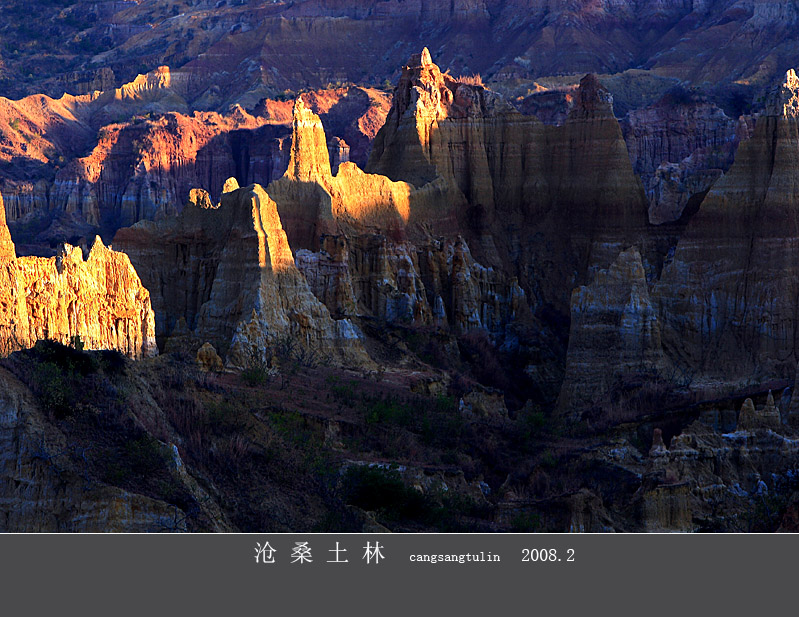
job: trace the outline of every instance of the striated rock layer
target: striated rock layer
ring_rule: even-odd
[[[333,320],[328,310],[311,292],[305,279],[297,269],[274,202],[258,184],[223,194],[219,208],[203,208],[189,203],[179,217],[158,223],[145,221],[117,233],[115,243],[127,252],[152,290],[158,335],[170,335],[177,329],[188,328],[191,338],[200,342],[208,341],[225,356],[229,366],[243,367],[254,361],[270,361],[270,349],[289,340],[321,359],[350,366],[364,366],[372,363],[361,344],[358,331],[349,320]]]
[[[446,187],[445,198],[435,207],[424,210],[431,224],[451,225],[452,216],[480,262],[519,274],[520,284],[540,306],[551,305],[558,313],[567,314],[570,289],[588,281],[590,268],[607,267],[619,252],[645,235],[646,207],[642,186],[633,172],[619,125],[612,112],[612,98],[593,75],[585,76],[575,94],[575,105],[562,126],[546,126],[533,117],[520,115],[502,96],[469,79],[455,79],[441,72],[425,49],[405,66],[386,123],[376,137],[367,169],[419,187],[439,183]]]
[[[68,344],[77,336],[88,349],[116,349],[131,357],[156,355],[154,316],[150,303],[150,294],[144,287],[126,255],[105,247],[98,237],[85,261],[80,248],[64,245],[59,255],[52,258],[16,257],[4,220],[0,217],[0,287],[3,291],[0,301],[0,354],[7,354],[15,350],[32,346],[40,339],[49,339]]]
[[[207,339],[231,363],[243,364],[237,344],[267,347],[289,333],[312,350],[327,341],[342,364],[363,362],[349,318],[368,317],[395,323],[448,326],[461,333],[479,328],[504,337],[513,323],[543,321],[539,331],[568,324],[570,293],[575,286],[589,283],[597,270],[610,267],[621,251],[639,244],[636,289],[645,286],[649,263],[645,196],[633,170],[609,94],[592,74],[585,77],[574,94],[575,105],[561,126],[547,126],[519,112],[476,79],[455,79],[441,72],[426,49],[404,67],[386,123],[376,136],[367,174],[351,161],[340,161],[335,175],[331,166],[331,143],[320,118],[301,97],[294,102],[288,166],[284,175],[265,188],[255,187],[227,192],[217,210],[209,193],[191,191],[188,208],[178,217],[121,230],[114,241],[127,251],[153,295],[159,336],[192,340],[195,349]],[[292,255],[274,252],[277,237],[286,238],[297,254],[296,266]],[[268,251],[256,233],[260,224],[265,228]]]
[[[2,198],[0,198],[0,261],[7,261],[14,260],[16,256],[15,249],[6,221],[5,209],[2,203]]]
[[[730,118],[717,106],[692,93],[678,88],[668,93],[656,103],[645,108],[631,111],[620,121],[635,172],[642,178],[649,202],[649,221],[657,225],[679,220],[690,200],[700,198],[732,164],[740,141],[748,139],[753,127],[752,118]]]
[[[799,315],[795,301],[799,291],[795,274],[799,265],[799,191],[796,168],[799,164],[799,112],[795,105],[799,84],[793,71],[789,71],[785,83],[773,93],[766,110],[758,119],[753,136],[739,147],[736,161],[727,174],[714,185],[679,242],[672,262],[666,266],[654,293],[661,312],[664,348],[677,365],[691,372],[733,383],[768,376],[792,376],[796,365]]]
[[[21,235],[20,251],[48,255],[59,242],[77,244],[99,232],[110,238],[119,227],[172,215],[181,209],[184,195],[193,187],[202,186],[216,198],[225,179],[234,175],[244,186],[257,180],[265,185],[283,175],[288,165],[293,102],[264,99],[255,102],[250,113],[238,104],[226,108],[224,112],[191,111],[186,102],[186,74],[160,67],[120,87],[79,96],[65,95],[58,100],[39,95],[13,101],[0,97],[0,164],[0,185],[13,233]],[[302,95],[309,106],[321,115],[331,137],[328,145],[338,164],[350,159],[365,162],[372,139],[384,120],[388,107],[387,94],[372,88],[348,87],[308,92]]]
[[[454,233],[459,229],[451,199],[464,200],[453,181],[439,176],[419,188],[405,181],[393,181],[384,175],[363,173],[353,162],[342,163],[336,174],[332,174],[325,132],[319,117],[298,99],[294,106],[291,157],[285,176],[266,188],[276,202],[292,246],[298,249],[298,264],[316,294],[336,316],[371,316],[391,322],[452,326],[461,333],[479,327],[498,334],[509,322],[529,315],[525,295],[516,278],[484,266],[472,257],[467,241]],[[431,235],[431,228],[449,236],[442,238]]]
[[[284,176],[267,187],[267,191],[277,203],[292,246],[298,248],[317,249],[321,234],[340,231],[377,230],[401,238],[409,222],[428,219],[438,206],[443,206],[448,187],[441,182],[432,182],[420,190],[404,181],[394,182],[385,175],[364,173],[356,164],[348,161],[340,164],[336,175],[332,175],[325,131],[319,117],[305,106],[301,98],[296,100],[293,114],[291,152],[288,168]]]
[[[662,370],[664,362],[661,346],[661,335],[656,306],[651,299],[640,254],[635,247],[621,253],[609,270],[598,271],[591,285],[578,287],[572,294],[571,326],[566,364],[566,372],[559,402],[562,409],[578,409],[599,401],[623,381],[642,376],[652,377]]]
[[[86,470],[64,454],[75,447],[60,430],[47,420],[45,415],[37,406],[33,394],[7,370],[0,368],[0,532],[142,532],[163,530],[175,516],[175,508],[168,503],[106,484],[90,482],[85,475]]]
[[[480,328],[494,335],[502,335],[510,324],[528,321],[532,318],[525,293],[519,286],[517,280],[493,269],[484,267],[474,259],[464,239],[430,239],[414,242],[396,242],[384,235],[365,233],[351,236],[337,235],[323,235],[320,251],[314,252],[303,249],[297,252],[297,265],[306,277],[314,294],[324,302],[333,314],[345,316],[373,317],[393,323],[449,327],[459,334]]]

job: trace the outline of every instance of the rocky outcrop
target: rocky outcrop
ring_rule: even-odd
[[[500,392],[480,389],[470,392],[460,399],[458,406],[459,412],[468,418],[473,418],[475,417],[491,421],[500,421],[507,420],[508,416],[508,411],[505,403],[503,394]]]
[[[492,241],[486,233],[495,221],[496,202],[512,201],[512,205],[518,205],[523,196],[541,182],[538,146],[543,144],[543,125],[533,118],[522,116],[502,97],[479,84],[457,79],[443,73],[433,61],[426,47],[422,53],[412,56],[403,70],[386,123],[376,136],[366,171],[380,174],[421,187],[437,181],[445,184],[447,192],[434,211],[427,212],[428,218],[457,219],[461,229],[475,227],[476,234],[490,246]],[[496,259],[496,249],[488,248],[486,252]],[[473,221],[465,220],[471,210]]]
[[[212,345],[206,342],[198,349],[196,356],[197,364],[205,371],[211,371],[216,372],[221,371],[224,367],[223,362]]]
[[[292,102],[265,99],[250,113],[237,104],[221,113],[206,111],[190,112],[183,97],[186,93],[185,75],[161,67],[118,88],[79,96],[66,95],[57,100],[41,96],[12,101],[0,98],[0,161],[10,164],[0,171],[0,190],[6,200],[9,221],[28,231],[35,227],[37,235],[26,239],[25,245],[54,246],[59,242],[76,243],[80,237],[100,232],[110,238],[118,227],[176,214],[189,190],[201,185],[216,199],[226,178],[234,176],[245,186],[256,180],[265,185],[282,176],[288,167]],[[331,155],[335,155],[335,167],[349,159],[365,161],[372,140],[388,111],[387,95],[375,89],[351,87],[304,93],[309,106],[321,113],[331,138]],[[65,227],[51,221],[64,213],[75,216],[76,223]]]
[[[301,249],[297,254],[297,264],[317,297],[323,301],[334,315],[374,317],[392,323],[450,327],[459,334],[479,329],[500,335],[510,323],[529,321],[532,317],[524,291],[519,286],[517,280],[493,269],[484,267],[474,259],[464,238],[428,240],[414,242],[395,242],[385,235],[363,233],[352,236],[323,236],[321,250],[315,253]]]
[[[0,369],[0,530],[8,532],[147,532],[167,530],[185,531],[185,524],[174,528],[170,523],[176,520],[176,509],[168,503],[102,483],[89,481],[85,475],[86,471],[73,461],[74,447],[58,429],[46,420],[28,389],[5,369]]]
[[[75,213],[91,226],[113,232],[121,223],[130,224],[138,220],[169,214],[184,194],[201,179],[217,192],[223,180],[213,172],[218,168],[226,177],[239,171],[244,177],[249,170],[249,155],[246,165],[241,166],[241,149],[230,134],[243,129],[259,129],[266,121],[235,113],[225,115],[209,113],[190,116],[179,113],[170,113],[156,120],[149,119],[152,115],[186,107],[175,106],[170,94],[176,89],[166,73],[156,73],[119,89],[77,97],[65,95],[59,101],[40,97],[11,102],[0,99],[0,117],[13,118],[7,131],[0,127],[2,134],[32,140],[31,134],[42,133],[47,139],[37,139],[37,152],[11,144],[0,156],[13,164],[14,172],[3,171],[0,189],[7,201],[9,221],[24,219],[25,223],[53,212]],[[259,136],[268,152],[272,145],[262,130]],[[143,114],[134,120],[127,121],[137,111]]]
[[[333,320],[328,310],[311,292],[305,279],[297,269],[274,202],[258,184],[224,193],[218,208],[203,208],[189,204],[177,218],[159,223],[143,222],[118,232],[114,242],[126,251],[152,290],[158,335],[169,336],[182,319],[196,339],[209,342],[226,357],[227,364],[234,367],[247,366],[255,361],[271,361],[271,349],[286,339],[324,360],[349,366],[367,366],[372,363],[362,346],[357,328],[348,320]]]
[[[39,340],[48,338],[68,345],[78,338],[87,349],[116,349],[131,357],[156,355],[154,321],[149,292],[142,284],[126,255],[107,248],[97,237],[85,261],[80,248],[64,245],[56,258],[16,257],[7,229],[0,218],[0,287],[3,291],[0,300],[0,354],[5,355],[15,350],[32,346]]]
[[[564,226],[573,237],[596,243],[641,241],[646,228],[645,205],[642,187],[630,165],[626,145],[619,125],[613,114],[613,98],[594,75],[587,75],[580,82],[575,105],[563,125],[558,127],[547,127],[547,152],[542,162],[542,176],[548,189],[543,204],[538,196],[529,198],[538,210],[559,227]],[[615,259],[616,251],[607,263]]]
[[[95,70],[79,71],[75,71],[61,75],[59,81],[67,92],[74,95],[78,95],[85,94],[97,91],[111,90],[115,88],[115,83],[116,79],[113,70],[108,67],[103,67]]]
[[[799,218],[796,170],[799,163],[799,119],[789,102],[795,97],[797,85],[791,71],[782,86],[773,93],[766,111],[758,118],[753,136],[739,147],[735,162],[727,174],[713,186],[679,242],[672,262],[665,267],[653,294],[660,308],[664,350],[674,361],[687,370],[730,384],[738,384],[764,376],[792,378],[797,361],[796,350],[798,315],[795,300],[799,290],[794,274],[798,267]]]
[[[620,121],[635,173],[642,178],[649,202],[649,221],[656,225],[677,221],[691,198],[701,197],[732,164],[739,142],[751,136],[752,120],[742,117],[737,120],[730,118],[717,106],[694,93],[677,88],[649,107],[631,111]]]
[[[330,141],[339,140],[344,143],[346,158],[342,159],[341,154],[336,157],[339,161],[350,160],[363,169],[366,164],[373,140],[384,123],[391,104],[391,94],[374,88],[351,87],[311,91],[301,95],[307,106],[319,115]],[[331,151],[331,158],[334,174],[338,170]],[[287,121],[291,121],[291,108]]]
[[[47,91],[58,95],[66,86],[60,75],[62,64],[45,64],[32,76],[29,67],[43,53],[63,56],[83,73],[94,73],[99,59],[121,80],[133,80],[138,67],[168,64],[191,76],[187,100],[220,108],[236,102],[261,98],[269,91],[319,87],[331,82],[383,83],[412,50],[415,41],[426,41],[430,49],[441,49],[441,65],[458,74],[482,73],[501,78],[527,79],[589,71],[612,73],[639,66],[692,83],[728,81],[768,82],[796,55],[791,32],[796,23],[796,8],[788,2],[742,0],[660,0],[656,2],[636,2],[632,0],[581,0],[566,4],[553,0],[462,0],[443,4],[434,0],[274,3],[248,4],[246,10],[234,2],[199,2],[181,7],[176,15],[169,6],[112,2],[96,3],[80,0],[69,6],[69,19],[64,19],[59,7],[39,7],[35,13],[26,13],[24,5],[9,6],[8,20],[24,15],[31,27],[9,34],[8,44],[18,52],[5,57],[8,88],[16,94]],[[65,78],[82,89],[99,80],[93,74]],[[31,45],[31,33],[48,33]],[[404,35],[414,32],[412,42]]]
[[[574,94],[575,104],[562,126],[546,126],[533,117],[520,114],[501,96],[474,80],[456,79],[439,71],[426,49],[405,65],[386,123],[376,137],[367,170],[385,174],[397,181],[404,180],[417,187],[442,182],[447,192],[434,213],[426,210],[430,224],[448,228],[443,222],[454,218],[477,259],[486,265],[520,273],[520,283],[540,305],[553,305],[558,312],[568,313],[568,290],[590,280],[589,268],[607,267],[619,252],[646,232],[646,206],[642,187],[632,170],[622,134],[612,111],[612,97],[593,75],[584,77]]]
[[[658,444],[658,434],[647,461],[639,494],[643,524],[648,531],[680,531],[724,529],[750,532],[754,526],[764,524],[758,518],[769,514],[761,508],[770,492],[777,494],[793,483],[793,468],[799,456],[799,441],[787,435],[783,428],[768,419],[769,401],[763,411],[755,411],[752,401],[748,398],[741,411],[738,430],[731,433],[720,433],[697,421],[672,438],[668,448]],[[760,417],[759,423],[743,427],[748,421],[744,417]]]
[[[277,203],[292,246],[296,248],[318,249],[320,235],[345,230],[376,228],[386,233],[401,234],[411,217],[411,202],[419,200],[413,186],[405,182],[394,182],[382,175],[364,173],[354,163],[345,162],[340,165],[336,176],[332,174],[326,136],[320,118],[304,105],[302,98],[297,98],[293,114],[291,152],[288,168],[284,176],[267,187],[269,194]]]
[[[5,262],[13,260],[16,258],[15,248],[8,228],[6,222],[5,208],[2,201],[2,197],[0,197],[0,262]]]
[[[593,476],[599,473],[605,479],[593,494],[605,504],[611,528],[618,530],[655,532],[774,531],[780,523],[780,501],[790,503],[789,498],[796,485],[795,467],[799,461],[799,439],[785,427],[759,425],[735,430],[719,430],[713,427],[704,419],[690,421],[676,430],[670,419],[664,419],[663,429],[650,423],[637,425],[633,431],[639,444],[647,427],[653,441],[648,453],[641,453],[627,437],[612,437],[600,445],[591,447],[563,472],[562,479],[588,471]],[[713,410],[715,416],[727,410],[722,406]],[[576,485],[585,487],[586,476]],[[755,405],[748,401],[754,415]]]
[[[575,94],[576,86],[554,89],[548,89],[538,84],[534,84],[533,91],[526,96],[515,102],[517,107],[524,115],[533,115],[546,124],[551,125],[560,125],[564,123],[575,103]]]
[[[172,112],[155,120],[136,121],[107,127],[100,132],[98,144],[88,156],[75,161],[59,173],[49,195],[49,207],[80,212],[86,220],[112,233],[120,226],[129,226],[140,220],[152,220],[176,214],[190,189],[202,183],[212,195],[218,195],[226,178],[236,175],[244,181],[256,174],[270,180],[272,176],[272,164],[277,160],[278,175],[282,173],[280,136],[286,130],[281,127],[272,127],[240,110],[224,116],[214,113],[198,113],[192,116]]]
[[[771,391],[769,391],[765,405],[757,410],[751,398],[747,398],[743,404],[739,414],[737,426],[737,431],[750,431],[760,429],[768,429],[780,432],[782,431],[782,425],[780,412],[776,405]]]
[[[592,283],[575,289],[572,294],[571,322],[565,375],[559,402],[562,412],[579,417],[579,411],[587,405],[597,404],[610,394],[613,389],[621,390],[624,386],[641,378],[654,379],[664,368],[660,329],[656,307],[651,299],[640,252],[634,247],[621,253],[609,269],[597,272]]]

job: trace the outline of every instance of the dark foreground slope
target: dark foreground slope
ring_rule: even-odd
[[[421,375],[389,371],[378,376],[364,376],[321,367],[310,367],[284,354],[279,375],[256,366],[238,376],[205,371],[190,357],[172,354],[134,363],[113,352],[85,352],[42,342],[33,350],[14,354],[0,366],[0,470],[0,529],[7,531],[660,531],[752,531],[795,530],[799,499],[797,488],[798,440],[785,431],[771,395],[744,401],[736,422],[735,400],[687,409],[668,418],[655,416],[588,435],[567,424],[555,422],[533,407],[509,415],[499,393],[479,387],[462,396]],[[458,365],[460,373],[484,379],[485,355]],[[386,332],[387,349],[411,342],[399,330]],[[475,341],[457,341],[463,351],[474,350]]]

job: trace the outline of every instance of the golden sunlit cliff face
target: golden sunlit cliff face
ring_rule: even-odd
[[[302,99],[298,98],[293,110],[291,158],[285,176],[266,187],[269,193],[278,204],[281,217],[284,221],[293,247],[316,249],[322,234],[355,229],[376,229],[401,235],[411,216],[411,203],[421,195],[407,182],[394,182],[382,175],[364,173],[355,163],[345,162],[340,165],[336,175],[332,175],[326,136],[320,118],[304,105]]]
[[[183,335],[193,352],[207,340],[223,353],[229,366],[244,367],[256,357],[265,362],[271,361],[270,350],[283,339],[289,338],[303,348],[338,365],[362,367],[372,365],[357,332],[349,321],[332,319],[328,310],[312,293],[303,275],[298,271],[274,201],[258,184],[242,188],[230,181],[218,207],[204,207],[188,204],[178,217],[156,223],[146,221],[119,231],[114,240],[131,258],[146,285],[155,290],[153,298],[158,334],[176,341]]]
[[[156,355],[154,314],[151,308],[149,292],[142,285],[127,256],[107,248],[96,238],[88,257],[85,261],[80,248],[64,245],[58,256],[50,258],[16,257],[4,220],[0,218],[0,326],[0,354],[5,355],[16,350],[33,346],[38,340],[49,339],[69,345],[77,336],[87,349],[113,349],[135,358]]]
[[[531,323],[531,307],[545,299],[567,312],[570,287],[592,268],[608,266],[645,224],[646,206],[612,111],[610,96],[591,75],[583,80],[574,110],[562,127],[546,127],[535,119],[520,115],[500,96],[473,80],[455,80],[441,73],[425,50],[406,65],[370,166],[407,172],[412,181],[361,171],[354,163],[344,162],[332,173],[328,138],[320,119],[300,97],[294,102],[289,160],[284,175],[263,189],[227,187],[219,209],[209,208],[213,201],[206,192],[192,191],[190,203],[179,218],[140,224],[119,231],[114,243],[129,252],[146,285],[153,289],[158,335],[174,339],[177,331],[195,338],[195,349],[207,339],[224,354],[235,347],[236,338],[257,341],[295,328],[274,301],[294,303],[310,316],[308,329],[304,340],[331,340],[347,352],[349,336],[330,335],[330,319],[319,307],[341,318],[335,327],[345,327],[347,317],[369,317],[422,325],[446,325],[461,333],[481,328],[499,336],[512,323]],[[284,237],[298,254],[297,265],[322,304],[309,301],[305,285],[288,284],[298,273],[292,256],[276,260],[274,244]],[[263,204],[256,209],[267,218],[252,216],[252,207],[236,201],[251,193]],[[243,234],[256,242],[247,255],[230,240]],[[177,260],[166,246],[190,246],[188,255]],[[255,280],[253,267],[272,274],[260,283]],[[248,267],[233,266],[227,256],[234,256]],[[256,289],[272,290],[258,301]],[[255,241],[262,225],[266,239]]]
[[[275,201],[292,246],[298,250],[298,265],[317,295],[335,315],[370,317],[420,325],[448,325],[460,333],[482,328],[498,333],[514,319],[529,319],[524,293],[513,276],[486,268],[472,257],[467,241],[457,235],[459,228],[454,206],[464,200],[451,178],[440,176],[420,187],[379,174],[364,173],[352,162],[341,163],[336,176],[331,173],[324,129],[319,118],[298,99],[294,106],[291,157],[285,176],[269,185],[266,190]],[[434,238],[430,232],[442,234],[443,238]]]
[[[3,205],[0,209],[0,260],[7,261],[15,259],[15,248],[8,228],[6,222],[5,208]],[[0,205],[2,205],[2,198],[0,198]]]
[[[245,185],[257,180],[265,185],[284,174],[289,160],[293,101],[261,99],[247,110],[236,104],[220,112],[195,110],[187,103],[187,75],[162,66],[120,86],[76,96],[67,94],[58,99],[36,94],[16,101],[0,97],[0,186],[13,234],[25,230],[17,243],[21,252],[48,255],[59,242],[78,244],[98,233],[108,239],[121,226],[174,214],[179,210],[187,190],[200,185],[217,196],[225,179],[234,175]],[[373,138],[388,111],[388,96],[378,89],[351,86],[307,92],[302,95],[309,107],[321,115],[329,137],[328,149],[336,152],[336,164],[349,160],[364,161]]]

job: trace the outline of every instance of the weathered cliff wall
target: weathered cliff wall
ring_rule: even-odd
[[[52,258],[24,257],[17,258],[4,219],[0,218],[0,353],[7,354],[18,349],[33,346],[39,339],[51,339],[68,345],[77,336],[88,349],[116,349],[131,357],[156,355],[154,320],[149,291],[144,287],[126,255],[107,248],[96,238],[87,259],[83,258],[82,249],[65,245],[57,256]]]
[[[666,266],[653,294],[661,312],[664,349],[676,363],[706,377],[715,377],[727,382],[743,381],[761,376],[792,376],[795,367],[799,317],[796,306],[799,230],[799,191],[796,170],[799,159],[799,114],[796,103],[799,83],[793,71],[789,71],[784,84],[775,90],[766,110],[758,119],[753,136],[739,147],[735,162],[727,174],[713,186],[679,242],[672,262]]]
[[[368,365],[370,361],[360,342],[358,332],[348,320],[332,320],[328,310],[311,292],[305,279],[297,269],[274,202],[258,184],[224,193],[219,207],[204,208],[189,204],[178,217],[158,223],[144,222],[118,232],[114,242],[128,253],[148,286],[152,287],[158,334],[169,336],[184,321],[198,345],[208,340],[225,355],[229,366],[245,366],[254,359],[271,360],[270,349],[287,337],[302,347],[336,363],[354,366]]]

